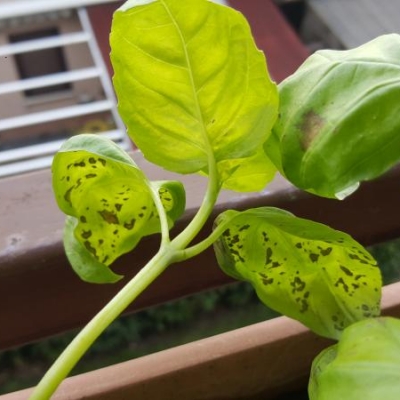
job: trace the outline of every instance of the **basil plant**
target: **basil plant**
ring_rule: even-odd
[[[314,366],[310,391],[313,399],[351,398],[347,390],[353,378],[365,383],[377,368],[381,380],[398,372],[399,360],[385,344],[398,321],[373,320],[380,315],[381,275],[376,262],[364,247],[348,235],[316,222],[299,218],[289,212],[268,206],[243,211],[227,210],[218,216],[208,238],[192,243],[211,214],[221,191],[257,192],[263,190],[278,171],[297,187],[319,196],[342,199],[356,190],[360,182],[378,177],[400,160],[400,37],[396,35],[383,36],[357,49],[345,51],[320,51],[310,57],[294,74],[278,85],[269,76],[265,56],[255,45],[248,23],[238,11],[206,0],[129,0],[115,12],[110,37],[115,90],[120,114],[126,125],[128,134],[147,160],[169,171],[181,174],[203,174],[209,179],[204,199],[195,216],[180,233],[173,237],[169,231],[185,209],[185,188],[179,181],[151,181],[128,154],[111,141],[95,134],[77,135],[65,142],[53,161],[53,186],[58,206],[67,215],[64,236],[65,250],[74,271],[85,281],[100,284],[112,283],[125,278],[112,271],[112,263],[120,256],[133,250],[144,236],[160,235],[160,248],[150,261],[82,331],[36,387],[32,399],[47,399],[104,329],[156,278],[170,265],[191,258],[213,245],[219,266],[231,277],[251,283],[262,302],[283,314],[300,321],[318,334],[339,341],[338,345],[321,355]],[[349,347],[356,330],[368,336],[370,353]],[[395,399],[399,382],[392,378],[387,386],[394,385],[375,398]],[[342,376],[348,365],[351,371],[344,380],[344,389],[337,386],[335,376]],[[365,369],[352,368],[361,362]]]

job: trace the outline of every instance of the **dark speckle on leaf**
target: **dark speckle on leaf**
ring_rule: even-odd
[[[320,254],[323,256],[328,256],[332,251],[332,247],[329,247],[325,249],[321,249]]]
[[[293,289],[292,288],[292,293],[299,292],[303,291],[305,289],[306,285],[306,283],[299,278],[301,277],[296,276],[292,282],[289,284],[291,285]]]
[[[96,250],[93,246],[92,248],[90,241],[87,240],[83,243],[86,249],[97,258]]]
[[[230,236],[230,230],[228,229],[224,231],[222,235],[226,237],[226,236]]]
[[[86,231],[82,231],[81,236],[82,238],[87,239],[91,237],[92,233],[92,231],[90,230]]]
[[[267,265],[271,263],[272,262],[272,258],[271,258],[273,253],[271,248],[269,246],[266,250],[266,259],[265,264]]]
[[[239,252],[233,249],[230,249],[231,254],[237,257],[240,261],[244,263],[245,261],[245,259],[241,256]]]
[[[342,286],[345,292],[347,293],[349,292],[349,288],[348,286],[343,279],[344,278],[340,278],[336,281],[335,286],[336,287]]]
[[[98,212],[103,219],[105,221],[110,224],[119,224],[119,221],[117,216],[114,212],[110,211],[104,209],[104,210]]]
[[[276,268],[281,266],[282,264],[276,261],[274,261],[271,266],[271,268]]]
[[[273,283],[273,278],[269,278],[266,274],[262,273],[259,274],[262,281],[264,285],[268,285]]]
[[[319,254],[313,253],[309,254],[309,256],[310,260],[314,263],[318,261],[319,258]]]
[[[234,244],[238,243],[240,241],[239,234],[238,236],[237,234],[233,236],[231,240],[231,243]]]
[[[340,264],[340,269],[348,276],[353,276],[353,272],[346,267],[341,265]]]
[[[82,223],[86,223],[87,221],[86,217],[84,216],[80,216],[80,222]]]
[[[133,229],[136,220],[134,219],[133,218],[130,222],[126,222],[124,223],[124,227],[129,230]]]

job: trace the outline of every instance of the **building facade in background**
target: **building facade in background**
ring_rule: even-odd
[[[66,138],[79,133],[98,133],[113,139],[127,149],[131,147],[123,125],[116,111],[116,103],[110,79],[110,69],[105,62],[103,53],[108,50],[108,39],[109,26],[100,26],[103,20],[110,22],[112,11],[118,6],[118,2],[86,1],[59,1],[49,7],[49,1],[0,1],[0,177],[46,167],[51,164],[52,156]],[[98,25],[96,28],[98,32],[108,31],[99,44],[92,22]]]

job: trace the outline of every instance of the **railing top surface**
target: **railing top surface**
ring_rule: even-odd
[[[7,330],[0,330],[0,348],[5,348],[64,331],[83,324],[131,278],[159,247],[159,236],[155,235],[143,239],[135,251],[120,258],[112,269],[126,277],[115,285],[91,285],[80,281],[72,271],[64,254],[62,243],[63,216],[56,206],[51,189],[51,173],[47,170],[0,180],[0,214],[2,218],[0,241],[0,303],[13,305],[3,309],[0,315],[0,326],[7,326]],[[215,214],[226,208],[240,209],[270,205],[284,208],[301,217],[313,219],[349,233],[366,245],[400,235],[400,216],[395,194],[400,180],[400,168],[396,168],[377,181],[362,185],[360,190],[342,202],[320,198],[298,191],[281,178],[276,179],[263,193],[245,194],[225,192],[219,201]],[[171,266],[137,301],[131,311],[160,303],[203,290],[229,283],[230,279],[217,268],[211,248],[192,260]],[[177,225],[176,230],[182,229],[201,202],[206,180],[199,176],[184,176],[183,180],[188,194],[188,211]],[[148,163],[137,152],[136,161],[151,179],[174,179],[176,175],[159,169]],[[203,237],[211,229],[212,219],[202,233]],[[185,272],[190,267],[190,274]]]

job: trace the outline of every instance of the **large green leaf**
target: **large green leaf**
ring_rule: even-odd
[[[344,198],[358,187],[360,181],[373,179],[387,170],[400,160],[400,115],[399,111],[400,87],[400,36],[393,34],[380,37],[356,49],[344,51],[323,50],[312,55],[295,73],[280,84],[280,118],[266,146],[266,151],[283,174],[294,184],[303,189],[322,196]]]
[[[335,400],[339,399],[354,400],[398,400],[400,396],[400,320],[392,318],[378,318],[361,321],[345,329],[339,343],[325,350],[314,360],[309,386],[309,392],[310,400]]]
[[[345,327],[358,320],[378,315],[380,310],[381,282],[380,271],[371,255],[360,245],[349,236],[324,225],[296,217],[287,212],[273,208],[264,207],[240,212],[229,210],[221,214],[216,221],[216,226],[223,224],[224,232],[214,245],[219,265],[226,273],[234,278],[251,282],[261,300],[270,307],[284,314],[300,321],[319,334],[327,337],[338,338]]]
[[[159,217],[150,190],[157,190],[164,207],[170,226],[184,212],[185,198],[183,186],[178,182],[150,182],[127,154],[111,141],[96,135],[79,135],[68,140],[56,155],[53,162],[53,186],[58,204],[61,210],[75,220],[69,223],[66,229],[65,244],[67,248],[88,252],[95,262],[108,266],[119,256],[133,249],[142,237],[160,231]],[[68,257],[73,264],[74,260],[79,261],[79,256],[87,265],[90,259],[87,254],[82,254],[75,258]],[[72,226],[75,240],[80,244],[75,243],[70,233]],[[76,265],[76,270],[82,268]]]
[[[111,37],[111,58],[115,72],[114,83],[119,102],[119,109],[129,134],[148,160],[167,169],[182,173],[207,172],[210,155],[214,157],[222,174],[226,176],[233,168],[223,162],[234,159],[237,165],[258,152],[267,138],[277,115],[278,98],[276,85],[269,79],[264,56],[255,46],[249,27],[243,16],[233,9],[204,0],[155,0],[151,1],[130,1],[117,11],[114,16]],[[270,167],[267,161],[265,168]],[[235,188],[232,181],[230,187]]]

